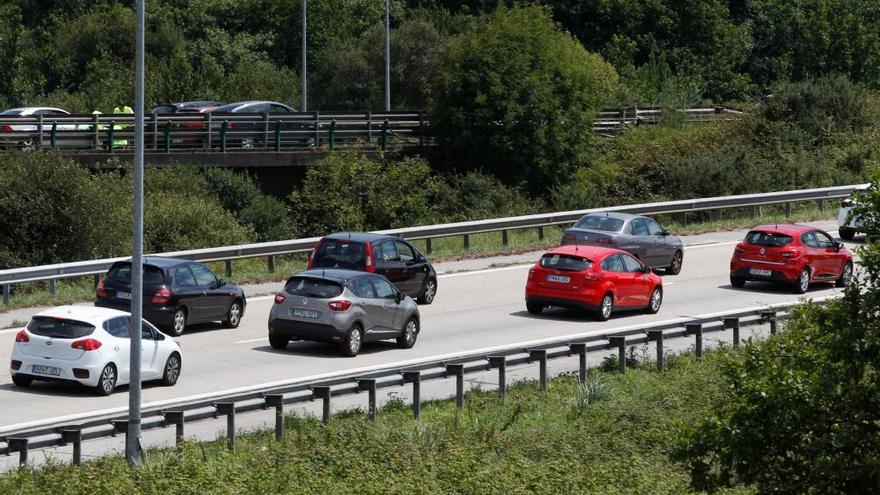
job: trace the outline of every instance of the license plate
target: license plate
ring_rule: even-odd
[[[131,300],[131,295],[129,292],[117,291],[115,296],[119,299],[122,299]]]
[[[570,277],[568,276],[552,275],[547,275],[547,281],[549,282],[564,283],[570,283]]]
[[[61,372],[61,369],[56,367],[40,365],[33,365],[33,373],[40,374],[55,376],[60,376]]]
[[[298,317],[309,318],[313,319],[318,318],[319,314],[320,313],[316,311],[296,308],[290,310],[290,315],[293,317]]]
[[[772,274],[771,270],[759,269],[757,269],[753,268],[748,271],[752,275],[768,277]]]

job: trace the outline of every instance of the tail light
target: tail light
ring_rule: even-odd
[[[86,351],[91,351],[99,349],[102,345],[101,342],[92,338],[76,341],[71,344],[71,347],[75,349],[80,349]]]
[[[561,243],[563,245],[574,243],[576,242],[576,235],[569,233],[565,233],[563,236]]]
[[[375,267],[373,261],[373,252],[371,244],[368,241],[365,245],[366,258],[365,267],[365,271],[370,272],[374,272]]]
[[[18,360],[12,360],[11,363],[11,369],[14,370],[19,370],[21,366],[22,362]]]
[[[105,287],[105,281],[102,279],[99,283],[97,287],[97,296],[100,298],[105,298],[109,296],[108,292]]]
[[[0,132],[13,132],[12,126],[10,125],[4,125],[0,126]]]
[[[26,343],[30,340],[28,335],[26,331],[22,330],[16,334],[15,341],[17,343]]]
[[[600,244],[613,244],[613,239],[609,237],[600,237],[596,239],[596,242]]]
[[[528,280],[532,280],[534,278],[535,268],[530,268],[529,272],[528,273]]]
[[[156,304],[166,304],[170,303],[173,295],[171,290],[167,287],[163,285],[159,289],[153,296],[151,299],[151,303]]]
[[[740,255],[744,253],[745,249],[744,244],[740,243],[735,246],[734,251],[735,255]]]
[[[341,312],[347,311],[352,305],[351,301],[345,300],[337,300],[333,301],[330,301],[329,304],[330,309],[334,311]]]
[[[313,267],[316,254],[319,248],[321,243],[320,242],[315,245],[309,256],[307,265],[307,269],[311,269]]]
[[[275,304],[280,304],[284,303],[285,299],[285,297],[283,293],[280,292],[275,294],[274,300]]]
[[[789,250],[791,251],[786,251],[781,253],[782,258],[793,259],[799,257],[801,253],[799,251],[795,250]]]
[[[846,198],[841,201],[840,206],[844,208],[849,208],[853,206],[854,204],[852,198]]]

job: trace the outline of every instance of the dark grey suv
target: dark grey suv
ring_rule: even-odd
[[[653,269],[662,268],[666,274],[677,275],[681,270],[683,259],[683,246],[681,240],[663,228],[651,218],[624,213],[604,212],[584,215],[570,228],[565,231],[562,238],[562,245],[589,245],[614,248],[629,252]]]

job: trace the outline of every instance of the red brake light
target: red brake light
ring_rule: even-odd
[[[102,279],[99,283],[97,287],[97,296],[100,298],[104,298],[108,297],[108,293],[105,287],[104,279]]]
[[[370,272],[374,272],[373,256],[373,252],[371,244],[368,241],[365,245],[366,258],[365,265],[365,271]]]
[[[161,286],[159,290],[154,294],[151,300],[151,303],[156,304],[167,304],[171,302],[172,292],[169,288],[165,286]]]
[[[561,244],[565,245],[569,243],[575,243],[576,241],[576,236],[573,234],[569,233],[565,233],[562,239]]]
[[[102,345],[101,342],[91,338],[81,340],[71,343],[71,347],[77,349],[81,349],[85,351],[91,351],[99,349]]]
[[[22,330],[16,334],[15,341],[17,343],[25,343],[29,342],[29,337],[26,331]]]
[[[784,258],[796,258],[800,256],[800,252],[796,250],[792,250],[790,251],[786,251],[780,254]]]
[[[352,305],[351,301],[345,300],[337,300],[329,302],[329,306],[331,310],[341,312],[347,311]]]
[[[535,270],[535,268],[530,268],[529,272],[528,273],[528,280],[532,280],[534,276]]]
[[[321,244],[320,240],[312,250],[308,259],[307,265],[307,269],[311,269],[312,268],[314,263],[314,259],[319,248]]]
[[[596,239],[597,243],[602,244],[612,244],[613,242],[612,238],[608,237],[600,237]]]
[[[274,300],[275,304],[282,304],[285,300],[285,296],[280,292],[275,294]]]
[[[0,127],[0,131],[5,132],[13,132],[12,126],[10,125],[3,125],[1,126]]]

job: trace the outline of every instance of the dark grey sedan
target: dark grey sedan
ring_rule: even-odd
[[[570,228],[565,231],[562,240],[562,245],[589,245],[616,248],[629,252],[654,269],[663,268],[666,274],[676,275],[681,271],[683,257],[683,246],[681,240],[664,229],[652,219],[647,217],[623,213],[605,212],[587,214],[580,219]]]

